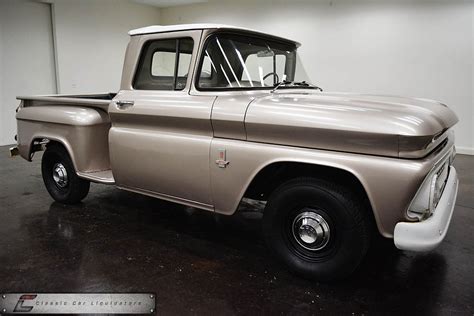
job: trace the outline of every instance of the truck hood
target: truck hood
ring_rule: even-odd
[[[428,154],[434,144],[439,144],[448,129],[457,123],[458,119],[454,112],[442,103],[426,99],[371,95],[332,93],[320,93],[313,91],[283,89],[272,94],[256,98],[250,104],[247,111],[245,122],[248,140],[294,146],[397,157],[418,158]]]

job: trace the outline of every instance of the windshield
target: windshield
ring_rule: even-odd
[[[253,89],[272,88],[282,81],[293,81],[295,77],[296,63],[297,58],[295,45],[291,43],[281,43],[259,38],[247,37],[225,34],[215,34],[206,43],[200,65],[200,73],[197,84],[198,89]]]

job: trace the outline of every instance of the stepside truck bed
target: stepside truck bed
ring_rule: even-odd
[[[115,94],[110,92],[102,94],[74,95],[22,96],[17,98],[21,101],[17,110],[18,138],[18,154],[27,160],[31,160],[35,151],[41,150],[41,146],[45,143],[56,142],[62,144],[69,153],[76,171],[79,176],[98,182],[114,183],[111,171],[109,155],[108,134],[111,125],[108,113],[108,107]]]
[[[103,93],[99,94],[93,94],[71,95],[65,94],[51,95],[29,96],[20,96],[16,98],[23,102],[19,105],[25,107],[37,106],[52,105],[50,106],[59,105],[77,105],[87,107],[99,108],[107,112],[109,103],[115,97],[116,93]]]

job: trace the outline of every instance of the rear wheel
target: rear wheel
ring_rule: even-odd
[[[70,157],[67,151],[61,146],[53,144],[53,145],[48,146],[42,158],[42,177],[47,190],[53,199],[64,204],[73,204],[78,203],[87,196],[90,186],[90,182],[86,180],[82,179],[77,176]]]
[[[339,279],[347,276],[355,270],[367,252],[371,231],[371,222],[368,217],[368,212],[355,194],[344,187],[322,180],[310,178],[298,178],[285,183],[275,190],[270,197],[264,212],[263,225],[263,231],[266,242],[276,255],[293,271],[304,276],[319,280]]]

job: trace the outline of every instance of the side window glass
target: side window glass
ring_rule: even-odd
[[[158,51],[154,53],[152,58],[151,73],[153,77],[174,77],[174,69],[176,56],[176,52],[170,52]]]
[[[200,78],[206,79],[210,79],[212,76],[213,66],[210,59],[207,55],[205,55],[203,61],[203,63],[201,69],[201,73]]]
[[[213,87],[217,83],[213,81],[216,70],[215,66],[212,61],[207,52],[206,50],[203,59],[199,78],[199,82],[200,86],[205,88],[209,87]]]
[[[178,76],[181,77],[187,77],[189,68],[189,66],[191,59],[191,55],[189,54],[182,54],[181,52],[178,67]]]
[[[189,38],[183,38],[179,39],[161,40],[152,41],[144,45],[136,74],[134,80],[134,88],[140,90],[181,90],[185,88],[191,61],[193,46],[193,40]]]

